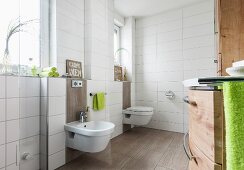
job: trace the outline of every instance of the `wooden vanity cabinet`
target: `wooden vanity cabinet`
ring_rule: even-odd
[[[225,134],[224,125],[224,114],[223,99],[223,95],[222,91],[208,91],[194,90],[190,90],[188,95],[189,101],[189,151],[192,155],[189,164],[189,170],[225,170],[225,152],[224,148],[225,144],[224,139]]]
[[[215,28],[216,42],[218,62],[218,73],[220,76],[224,76],[229,75],[225,72],[226,68],[231,67],[233,62],[238,62],[236,61],[244,60],[244,4],[243,0],[215,0]]]

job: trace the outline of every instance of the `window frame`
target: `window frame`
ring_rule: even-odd
[[[51,1],[49,0],[40,0],[40,50],[40,67],[49,67],[50,65],[50,28],[50,11]]]
[[[119,26],[115,24],[114,25],[114,33],[116,30],[117,34],[117,39],[118,49],[115,50],[115,46],[114,49],[114,60],[117,60],[115,59],[116,55],[116,51],[121,48],[121,31]],[[119,54],[118,59],[118,64],[121,65],[121,58]],[[115,64],[116,66],[116,63]]]

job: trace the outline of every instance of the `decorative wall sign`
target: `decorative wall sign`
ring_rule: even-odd
[[[66,60],[66,72],[68,76],[73,77],[77,77],[82,78],[82,66],[81,62],[70,60]]]
[[[123,70],[121,66],[114,66],[114,80],[117,81],[123,81]]]

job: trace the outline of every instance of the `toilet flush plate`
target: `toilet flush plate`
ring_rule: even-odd
[[[74,88],[78,88],[82,87],[83,83],[82,85],[82,80],[72,80],[71,84],[72,82],[71,87]]]

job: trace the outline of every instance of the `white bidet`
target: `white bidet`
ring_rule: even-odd
[[[74,121],[76,122],[72,122],[65,125],[66,135],[66,145],[71,148],[85,152],[89,152],[91,153],[95,152],[99,152],[105,149],[109,142],[112,134],[114,130],[115,126],[114,124],[110,122],[100,121],[94,121],[86,122],[82,123],[78,121]]]

